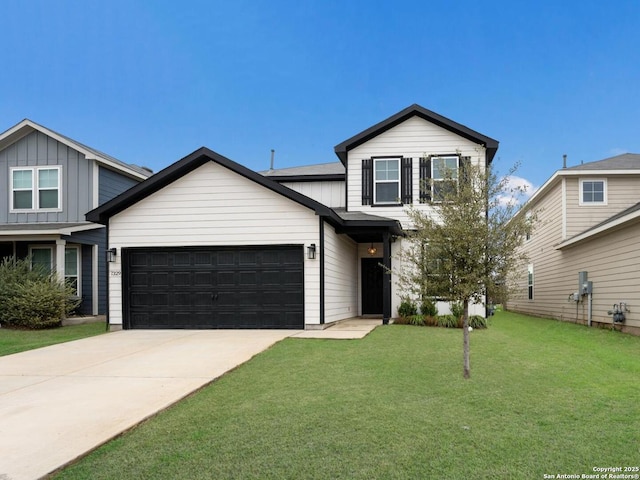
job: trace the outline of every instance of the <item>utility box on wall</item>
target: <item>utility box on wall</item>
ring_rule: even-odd
[[[592,294],[592,282],[588,281],[588,272],[586,271],[579,272],[578,290],[581,295]]]

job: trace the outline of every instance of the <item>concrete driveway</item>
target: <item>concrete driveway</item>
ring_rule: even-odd
[[[132,330],[114,332],[99,336],[12,355],[0,357],[0,480],[36,479],[73,460],[160,410],[174,403],[284,338],[300,332],[288,330],[171,330],[157,331]]]

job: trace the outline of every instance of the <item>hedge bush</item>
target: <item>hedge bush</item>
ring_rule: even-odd
[[[402,300],[400,305],[398,309],[398,313],[400,317],[404,317],[406,318],[417,315],[418,311],[416,303],[406,298]]]
[[[423,299],[422,303],[420,307],[421,313],[426,316],[435,317],[438,315],[438,310],[436,304],[430,299]]]
[[[2,260],[0,264],[0,325],[4,326],[36,329],[56,327],[61,325],[62,320],[77,306],[77,302],[72,301],[73,289],[61,282],[53,275],[37,269],[32,269],[30,259],[18,260],[14,261],[11,257]]]

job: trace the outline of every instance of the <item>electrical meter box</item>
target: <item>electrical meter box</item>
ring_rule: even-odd
[[[579,282],[578,290],[581,295],[584,295],[592,293],[592,282],[588,280],[588,271],[580,271],[579,274],[579,279],[578,284]]]

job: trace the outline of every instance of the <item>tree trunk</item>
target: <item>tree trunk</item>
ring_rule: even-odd
[[[469,332],[469,301],[465,299],[463,303],[464,307],[463,326],[463,377],[466,379],[470,378],[470,350],[469,339],[470,341]]]

